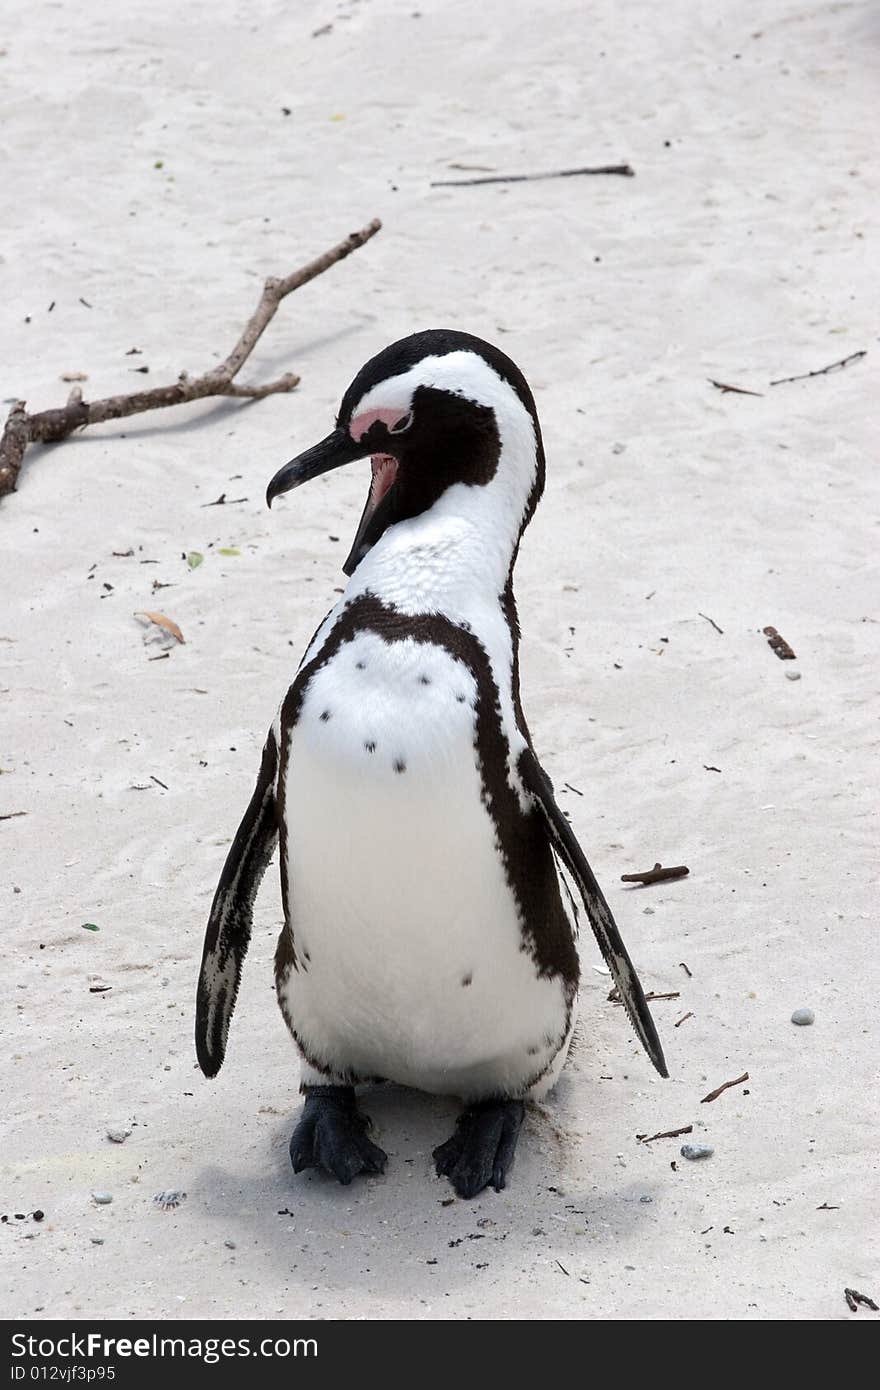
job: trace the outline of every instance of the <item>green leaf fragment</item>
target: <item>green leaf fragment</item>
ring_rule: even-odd
[[[241,554],[240,549],[233,547],[226,548],[220,548],[218,553],[225,556],[238,556]]]
[[[187,553],[186,558],[187,563],[190,569],[195,569],[203,563],[204,557],[202,553],[195,551],[191,551]]]
[[[91,923],[83,923],[81,928],[94,932],[100,931],[98,925]]]

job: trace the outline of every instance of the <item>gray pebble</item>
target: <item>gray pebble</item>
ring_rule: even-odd
[[[104,1239],[99,1237],[91,1237],[91,1244],[100,1246],[104,1244]]]
[[[711,1157],[714,1153],[714,1148],[708,1144],[692,1143],[686,1143],[681,1146],[680,1152],[682,1157],[689,1160],[697,1160]]]
[[[815,1020],[815,1015],[813,1010],[809,1008],[798,1008],[791,1014],[791,1022],[796,1025],[801,1026],[808,1026],[813,1024]]]
[[[91,1195],[94,1202],[99,1205],[104,1205],[109,1204],[114,1200],[110,1193],[102,1191],[93,1191]]]
[[[114,1143],[121,1144],[131,1135],[132,1131],[130,1128],[119,1126],[115,1127],[111,1127],[106,1130],[106,1135],[107,1139]]]
[[[226,1239],[224,1242],[225,1247],[231,1250],[236,1250],[236,1244],[234,1241]]]
[[[644,1195],[639,1198],[640,1204],[649,1204],[653,1202],[653,1198],[649,1195]]]
[[[791,681],[796,681],[801,679],[801,672],[797,670],[787,670],[785,673],[787,679]]]

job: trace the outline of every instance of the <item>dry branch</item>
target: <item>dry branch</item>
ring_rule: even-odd
[[[844,369],[849,365],[867,356],[867,350],[859,350],[842,359],[834,362],[822,368],[805,373],[775,380],[769,383],[771,387],[809,379]]]
[[[689,868],[683,865],[664,868],[659,863],[655,863],[653,869],[639,873],[626,874],[621,876],[621,882],[645,885],[682,878],[689,874]]]
[[[726,1082],[717,1087],[706,1096],[702,1098],[702,1103],[711,1103],[727,1090],[749,1080],[749,1073],[747,1072],[742,1075],[732,1080]]]
[[[153,409],[186,403],[208,397],[223,396],[254,400],[293,389],[300,382],[296,373],[287,373],[275,381],[258,385],[240,385],[234,380],[287,295],[313,279],[363,245],[379,231],[382,223],[376,218],[365,227],[349,235],[345,240],[284,278],[267,278],[258,304],[229,355],[223,362],[194,378],[183,372],[174,384],[88,402],[83,401],[78,387],[73,390],[65,406],[28,415],[24,401],[14,402],[0,440],[0,498],[15,490],[24,455],[29,444],[58,442],[78,430],[103,421],[122,418]]]
[[[764,394],[734,385],[729,384],[710,378],[709,381],[712,386],[718,389],[724,394],[729,393],[760,397]]]
[[[652,992],[650,991],[645,994],[645,1000],[649,1002],[657,1000],[665,1000],[680,998],[680,992],[676,991],[672,992]],[[623,1003],[616,985],[609,993],[607,997],[608,1002],[619,1005]]]
[[[634,171],[629,164],[574,168],[533,174],[494,175],[465,179],[431,181],[430,187],[453,187],[522,182],[596,175],[616,175],[626,177],[634,177]]]
[[[637,1136],[637,1140],[642,1143],[649,1144],[659,1139],[670,1138],[675,1138],[692,1132],[693,1128],[691,1123],[686,1126],[668,1131],[660,1132],[649,1137]]]

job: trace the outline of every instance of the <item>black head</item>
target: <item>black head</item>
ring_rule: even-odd
[[[486,487],[500,471],[513,469],[523,497],[518,536],[532,515],[544,485],[544,455],[532,392],[517,366],[497,348],[472,335],[451,330],[430,330],[400,340],[373,357],[359,372],[343,396],[335,430],[324,440],[283,467],[272,480],[267,491],[267,501],[337,466],[370,456],[372,461],[371,488],[356,536],[344,568],[349,575],[388,527],[430,509],[451,486]]]

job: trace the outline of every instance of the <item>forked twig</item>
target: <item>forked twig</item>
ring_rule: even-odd
[[[267,278],[259,302],[232,350],[223,362],[194,378],[182,372],[176,383],[90,402],[83,402],[80,389],[75,386],[65,406],[29,415],[23,399],[13,403],[0,442],[0,498],[15,490],[25,451],[30,444],[59,442],[78,430],[103,421],[122,418],[156,408],[178,405],[207,397],[222,396],[255,400],[294,389],[301,378],[289,372],[272,382],[256,385],[240,385],[234,380],[287,295],[313,279],[369,241],[381,229],[381,222],[376,219],[285,278]]]

